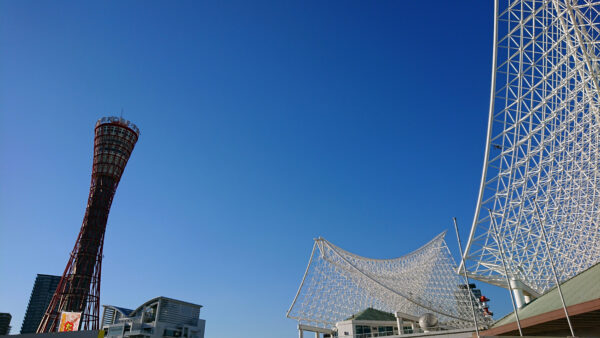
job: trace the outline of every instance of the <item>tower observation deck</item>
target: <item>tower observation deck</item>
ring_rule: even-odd
[[[139,129],[131,122],[119,117],[105,117],[98,120],[95,127],[94,150],[93,163],[89,196],[87,205],[80,231],[66,267],[55,293],[38,328],[37,333],[57,331],[61,312],[81,312],[81,329],[90,330],[97,330],[99,325],[101,265],[105,230],[112,201],[123,172],[140,134]]]

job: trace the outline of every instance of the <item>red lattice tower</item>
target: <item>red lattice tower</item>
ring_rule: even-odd
[[[78,237],[62,277],[37,331],[39,333],[57,331],[60,321],[60,312],[81,312],[80,330],[99,330],[100,296],[101,266],[105,230],[112,201],[122,174],[140,134],[139,129],[132,123],[122,118],[116,117],[105,117],[97,121],[95,129],[93,167],[92,172],[90,191],[86,211]]]

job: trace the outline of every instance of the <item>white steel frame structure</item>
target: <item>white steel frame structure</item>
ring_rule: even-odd
[[[323,328],[332,329],[336,324],[369,307],[392,313],[399,312],[419,316],[425,313],[433,313],[438,317],[441,324],[449,328],[474,327],[473,319],[472,304],[479,304],[470,291],[461,287],[463,282],[456,272],[456,266],[444,240],[445,231],[414,252],[399,258],[382,260],[365,258],[346,251],[321,238],[315,240],[307,268],[297,293],[287,313],[287,317],[297,320],[300,324]],[[479,308],[476,312],[480,324],[486,323],[482,312]]]
[[[501,1],[495,0],[493,66],[486,152],[476,211],[465,253],[466,269],[473,278],[507,288],[503,270],[500,247],[504,249],[508,276],[524,284],[532,296],[544,293],[555,285],[551,263],[553,257],[559,281],[564,281],[600,261],[600,111],[599,102],[600,2],[585,0],[511,0]],[[499,241],[495,240],[491,218],[497,224]],[[547,235],[547,241],[542,237],[544,229]]]

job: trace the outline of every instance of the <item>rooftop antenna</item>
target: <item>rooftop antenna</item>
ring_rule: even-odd
[[[120,117],[122,120],[123,116],[123,108],[121,108]]]

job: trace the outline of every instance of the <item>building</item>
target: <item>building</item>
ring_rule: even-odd
[[[476,284],[472,283],[470,283],[469,282],[468,287],[475,298],[476,299],[480,299],[480,298],[482,295],[481,290],[476,288]],[[467,285],[465,284],[461,284],[459,288],[464,290],[467,289]]]
[[[35,280],[21,329],[20,334],[35,333],[58,285],[61,276],[38,274]]]
[[[600,262],[587,270],[561,284],[561,288],[575,335],[580,336],[600,336],[600,282]],[[571,334],[558,291],[556,287],[545,294],[518,309],[518,313],[523,334],[529,336],[570,336]],[[518,329],[514,314],[511,312],[503,318],[494,323],[490,329],[479,333],[483,336],[519,336]]]
[[[377,336],[389,336],[398,335],[398,327],[396,318],[394,314],[372,308],[368,308],[343,321],[336,323],[337,335],[339,337],[350,337],[363,338]]]
[[[393,314],[370,307],[362,311],[353,315],[345,320],[336,323],[335,328],[331,329],[322,328],[301,324],[298,325],[299,333],[299,338],[304,338],[306,333],[315,333],[315,337],[332,338],[361,338],[384,337],[396,338],[401,337],[430,337],[435,336],[449,338],[470,338],[474,332],[474,328],[468,328],[456,329],[437,322],[436,316],[430,313],[420,317],[400,312]],[[433,318],[434,323],[427,323]]]
[[[12,317],[11,314],[7,313],[0,313],[0,335],[7,335],[10,333],[11,325],[10,327],[10,322]]]
[[[106,338],[120,338],[124,337],[135,338],[157,338],[170,337],[193,338],[204,338],[205,326],[205,320],[199,318],[200,314],[200,310],[202,306],[186,302],[165,297],[157,297],[146,302],[134,310],[108,305],[104,305],[104,311],[102,321],[102,329]]]
[[[99,326],[101,271],[104,237],[109,213],[114,196],[124,170],[140,134],[139,129],[133,123],[120,117],[106,117],[98,120],[94,130],[95,135],[94,139],[93,162],[90,187],[87,205],[80,231],[63,275],[37,330],[38,333],[56,331],[59,325],[61,312],[81,312],[80,330],[97,330]]]

